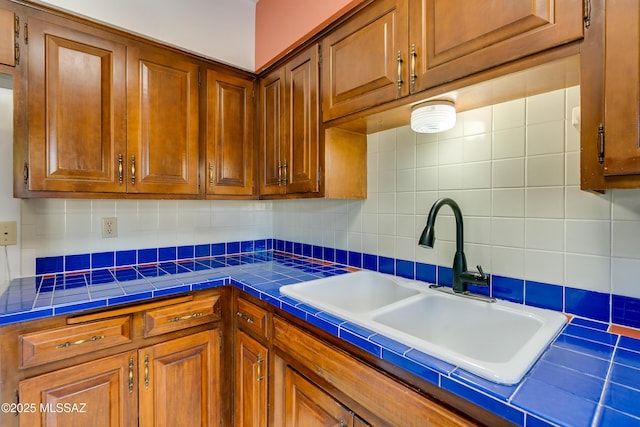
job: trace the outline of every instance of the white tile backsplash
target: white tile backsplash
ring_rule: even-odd
[[[368,135],[368,172],[369,192],[367,201],[319,202],[348,204],[350,211],[362,212],[361,251],[368,253],[420,262],[450,266],[455,248],[455,223],[449,209],[444,207],[437,222],[435,249],[417,247],[416,241],[424,226],[430,206],[440,197],[451,197],[458,201],[465,216],[465,249],[470,267],[480,264],[493,274],[635,297],[640,297],[640,288],[635,279],[640,274],[640,190],[615,190],[602,195],[584,192],[579,189],[579,130],[571,124],[571,110],[579,104],[579,86],[457,114],[457,124],[452,130],[439,134],[412,135],[408,126]],[[274,201],[274,238],[289,238],[280,232],[291,223],[292,201]],[[322,242],[302,239],[303,230],[297,230],[292,240],[313,244]],[[413,164],[408,157],[414,151],[416,158]],[[414,192],[409,181],[415,179]]]
[[[10,254],[17,274],[33,275],[35,257],[138,248],[274,238],[448,266],[455,250],[455,225],[450,210],[443,208],[437,223],[435,249],[419,248],[416,243],[431,205],[440,197],[452,197],[460,203],[465,217],[466,250],[470,267],[481,263],[485,270],[494,274],[640,298],[640,190],[615,190],[602,195],[579,191],[579,133],[570,120],[571,109],[579,104],[579,89],[575,87],[458,114],[457,124],[452,130],[436,135],[415,135],[408,126],[368,135],[368,196],[367,200],[191,201],[81,200],[34,199],[17,202],[20,225],[20,255]],[[119,238],[102,239],[100,229],[102,216],[118,217]],[[11,158],[11,148],[1,140],[0,157]],[[4,190],[2,202],[13,198]],[[0,281],[5,270],[0,266]]]

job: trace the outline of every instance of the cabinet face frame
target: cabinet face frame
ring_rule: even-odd
[[[58,191],[125,192],[127,185],[120,181],[119,161],[126,153],[126,47],[122,43],[88,33],[91,29],[75,24],[73,28],[32,17],[28,19],[29,26],[27,115],[28,119],[29,169],[29,190]]]

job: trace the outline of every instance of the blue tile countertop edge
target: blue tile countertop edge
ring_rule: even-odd
[[[279,286],[340,274],[346,274],[356,269],[343,264],[266,250],[262,252],[202,257],[177,261],[158,261],[142,264],[69,273],[51,274],[14,280],[0,298],[0,325],[14,323],[138,301],[230,284],[247,292],[431,383],[457,395],[517,425],[524,426],[640,426],[640,340],[607,332],[608,323],[574,317],[519,384],[508,386],[492,383],[405,345],[280,294]]]

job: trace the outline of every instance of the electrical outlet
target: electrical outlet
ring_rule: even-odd
[[[0,246],[4,246],[15,245],[17,244],[17,221],[9,221],[7,222],[0,222]]]
[[[117,237],[118,232],[117,225],[117,217],[106,217],[102,219],[102,238],[110,238]]]

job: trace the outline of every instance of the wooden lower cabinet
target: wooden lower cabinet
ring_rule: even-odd
[[[0,396],[9,409],[0,412],[0,426],[5,427],[152,427],[210,427],[231,424],[231,385],[233,381],[231,358],[232,340],[224,328],[228,323],[228,288],[212,288],[188,294],[103,310],[71,314],[0,326]],[[227,357],[222,357],[224,351],[230,352]]]
[[[20,397],[24,409],[20,415],[20,427],[86,426],[101,427],[134,426],[165,426],[177,427],[216,426],[220,424],[220,334],[218,328],[164,342],[136,351],[123,353],[34,377],[21,382],[19,387]]]
[[[108,427],[133,426],[137,424],[138,407],[137,386],[133,381],[133,367],[137,358],[136,351],[120,354],[37,376],[21,382],[19,388],[22,407],[19,414],[21,427],[52,426],[79,427]]]
[[[285,427],[309,427],[336,426],[345,427],[370,425],[363,421],[352,412],[290,367],[285,370],[284,390],[285,400]]]
[[[328,344],[311,334],[278,317],[273,318],[273,347],[274,371],[271,379],[273,383],[273,425],[295,426],[334,425],[362,425],[364,418],[370,425],[427,426],[472,426],[476,424],[391,378],[386,374],[363,363],[342,350]]]
[[[267,407],[268,357],[268,348],[242,331],[238,331],[236,339],[235,391],[235,425],[246,427],[267,427]]]
[[[139,398],[139,426],[195,427],[220,425],[219,398],[221,389],[219,368],[220,364],[220,333],[216,329],[198,333],[139,350],[138,356]]]

